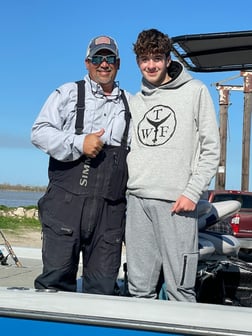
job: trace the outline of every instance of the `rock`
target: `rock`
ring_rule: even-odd
[[[26,210],[24,216],[27,218],[32,218],[36,217],[36,209],[28,209],[30,210]]]
[[[22,207],[18,207],[18,208],[4,210],[0,210],[0,216],[5,217],[17,217],[21,218],[24,217],[29,218],[33,218],[38,220],[38,211],[36,208],[26,209]]]
[[[17,208],[13,211],[13,214],[18,217],[24,217],[25,215],[25,209],[23,207],[19,207]]]

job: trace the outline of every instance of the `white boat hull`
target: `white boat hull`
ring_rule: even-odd
[[[23,327],[26,323],[25,335],[41,335],[47,327],[47,335],[98,335],[141,335],[146,332],[150,336],[163,334],[170,335],[242,335],[252,335],[252,312],[250,308],[179,302],[121,297],[117,297],[76,293],[56,292],[40,292],[30,289],[9,289],[1,287],[0,292],[0,315],[1,327],[5,326],[9,335],[13,335],[12,330],[24,331]],[[58,328],[54,328],[56,322]],[[66,330],[71,331],[66,334]]]

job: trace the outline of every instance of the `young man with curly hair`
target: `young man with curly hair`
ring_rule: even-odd
[[[217,169],[219,161],[219,133],[213,103],[207,88],[202,82],[193,78],[180,63],[171,59],[171,41],[167,35],[155,29],[143,30],[138,36],[134,49],[138,66],[143,76],[141,90],[130,100],[130,108],[132,115],[133,128],[131,150],[127,158],[129,174],[126,231],[126,242],[129,290],[132,296],[144,298],[157,298],[157,293],[156,289],[161,270],[163,270],[169,300],[196,302],[196,295],[194,289],[197,271],[198,253],[197,204],[201,195],[208,187]]]

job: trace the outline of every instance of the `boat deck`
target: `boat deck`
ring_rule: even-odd
[[[111,329],[114,331],[113,335],[126,335],[132,334],[141,336],[143,332],[151,332],[155,335],[165,334],[170,335],[228,335],[233,336],[252,335],[252,308],[196,303],[192,304],[158,300],[137,299],[125,297],[116,297],[75,293],[54,292],[38,291],[34,290],[34,278],[42,271],[41,249],[13,247],[14,251],[23,266],[18,268],[10,256],[7,258],[8,265],[0,265],[0,318],[2,325],[6,325],[10,331],[12,327],[23,328],[23,324],[27,321],[26,336],[34,335],[34,331],[39,332],[48,326],[47,333],[50,334],[52,323],[62,323],[62,327],[66,328],[66,324],[70,326],[72,332],[76,326],[93,329],[86,334],[99,335],[110,335]],[[78,288],[80,293],[82,265],[80,265],[78,277]],[[35,322],[30,333],[28,332],[31,321]]]

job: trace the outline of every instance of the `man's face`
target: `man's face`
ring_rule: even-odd
[[[101,50],[95,54],[91,59],[86,59],[85,61],[86,67],[89,73],[90,78],[94,81],[102,86],[112,86],[119,68],[120,60],[115,58],[117,57],[110,51],[108,50]]]
[[[169,81],[170,79],[167,72],[167,67],[169,66],[170,62],[170,57],[168,57],[164,54],[149,54],[147,55],[142,55],[137,58],[137,62],[142,74],[147,81],[156,86],[159,86]]]

